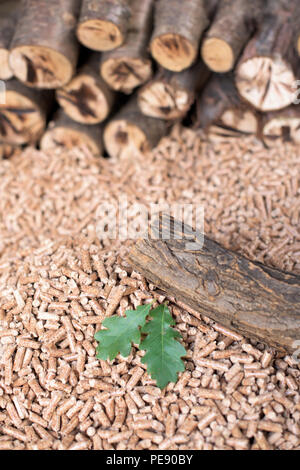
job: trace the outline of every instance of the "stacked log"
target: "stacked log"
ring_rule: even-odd
[[[295,27],[294,19],[299,5],[297,0],[268,0],[267,7],[258,31],[246,46],[237,66],[236,75],[236,83],[240,95],[255,108],[263,112],[281,109],[293,103],[295,95],[294,87],[299,69],[299,58],[294,47]],[[296,27],[300,28],[300,21]]]
[[[209,72],[205,65],[201,61],[194,66],[181,72],[173,72],[160,68],[153,80],[150,81],[138,91],[138,104],[143,114],[157,118],[168,120],[182,119],[186,115],[195,99],[196,94],[203,86],[209,76]]]
[[[228,137],[238,137],[242,135],[246,135],[257,134],[259,127],[259,117],[257,112],[246,105],[241,99],[235,86],[233,73],[221,75],[214,75],[205,88],[197,101],[197,121],[195,127],[204,129],[212,140],[222,140]]]
[[[93,154],[103,152],[102,136],[107,153],[115,157],[132,150],[144,151],[153,147],[167,133],[171,123],[186,118],[213,140],[233,138],[254,134],[270,147],[279,140],[299,142],[299,105],[296,105],[300,59],[300,9],[298,0],[253,0],[250,7],[246,0],[122,0],[3,0],[0,3],[0,80],[5,80],[5,101],[0,100],[0,139],[1,155],[7,157],[16,146],[35,145],[41,140],[41,147],[86,145]]]
[[[0,142],[4,144],[15,145],[34,144],[42,135],[45,129],[47,119],[53,103],[53,94],[44,90],[40,90],[28,88],[16,79],[12,79],[6,83],[5,103],[0,104]]]
[[[98,51],[104,51],[116,48],[123,44],[126,34],[128,26],[128,21],[131,14],[130,1],[126,0],[83,0],[77,31],[77,36],[80,42],[85,46],[90,49]]]
[[[212,71],[225,73],[232,70],[243,48],[249,39],[254,30],[256,18],[257,21],[261,13],[260,2],[255,0],[251,3],[251,9],[249,9],[249,0],[222,0],[218,9],[215,17],[202,43],[202,56],[204,61]],[[253,15],[253,9],[255,13],[255,17]]]
[[[12,0],[10,1],[5,1],[0,4],[0,80],[7,80],[13,77],[13,74],[9,64],[9,51],[11,40],[13,36],[14,32],[14,28],[18,18],[18,11],[17,9],[18,5],[17,1]]]
[[[190,0],[188,6],[181,0],[173,0],[170,2],[163,0],[158,0],[156,5],[154,23],[154,28],[150,44],[151,53],[155,60],[163,67],[169,70],[179,72],[189,67],[195,62],[198,52],[202,34],[208,25],[208,20],[203,0]]]
[[[102,139],[102,130],[100,126],[94,125],[86,125],[76,122],[70,118],[60,110],[54,117],[53,121],[50,122],[47,130],[42,137],[40,145],[42,150],[51,150],[57,147],[63,147],[67,149],[70,149],[74,147],[85,147],[94,155],[99,155],[103,152]]]
[[[115,157],[120,157],[135,149],[142,153],[146,152],[155,146],[166,133],[167,125],[165,121],[161,119],[155,119],[141,114],[135,97],[133,97],[112,119],[105,128],[104,135],[104,144],[110,156]]]
[[[115,99],[115,95],[108,86],[99,74],[100,57],[98,53],[94,53],[88,58],[86,63],[79,69],[77,74],[71,80],[68,84],[60,88],[56,92],[56,97],[58,102],[69,117],[78,122],[85,124],[94,124],[99,123],[106,119],[110,112]]]
[[[117,49],[103,54],[100,71],[102,76],[112,89],[128,94],[132,93],[135,88],[141,85],[150,79],[152,74],[152,64],[147,50],[151,32],[154,0],[145,0],[142,2],[139,0],[132,0],[132,13],[129,25],[128,33],[124,44]]]

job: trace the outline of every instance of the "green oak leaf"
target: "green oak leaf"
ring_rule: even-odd
[[[157,307],[151,311],[150,315],[152,319],[146,323],[142,329],[142,333],[147,335],[140,345],[140,349],[147,350],[141,361],[147,365],[147,371],[156,382],[158,387],[162,389],[170,382],[176,382],[178,372],[184,371],[185,367],[181,357],[186,355],[185,349],[176,339],[182,336],[170,326],[175,324],[175,322],[170,314],[167,306],[163,304]]]
[[[129,310],[125,312],[126,317],[121,317],[117,315],[107,318],[103,322],[103,326],[107,329],[98,331],[95,335],[95,339],[99,342],[97,349],[97,358],[105,360],[108,359],[112,360],[120,353],[123,357],[127,357],[130,353],[131,349],[133,343],[139,344],[141,339],[141,331],[139,327],[143,327],[145,324],[147,315],[148,315],[152,304],[140,305],[136,310]]]

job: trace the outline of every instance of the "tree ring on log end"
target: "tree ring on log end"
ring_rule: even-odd
[[[105,148],[111,157],[120,157],[124,154],[131,151],[138,150],[142,152],[148,151],[150,147],[148,140],[144,132],[136,125],[127,121],[127,120],[120,119],[120,120],[113,121],[107,125],[104,131],[104,136],[103,136]]]
[[[233,69],[234,63],[234,55],[232,49],[229,44],[225,41],[221,39],[217,38],[209,38],[204,41],[202,47],[202,57],[205,63],[212,71],[220,73],[224,73],[228,72]]]
[[[91,76],[83,74],[80,74],[71,80],[68,84],[56,91],[56,97],[58,102],[62,107],[67,115],[77,122],[85,124],[96,124],[101,122],[109,115],[110,107],[105,94],[97,85],[95,78]]]
[[[25,96],[15,91],[7,90],[6,93],[6,104],[0,104],[0,140],[2,143],[6,143],[14,145],[20,145],[34,143],[40,138],[45,128],[46,122],[45,117],[31,100]]]
[[[97,51],[106,51],[114,49],[122,45],[124,41],[124,37],[121,31],[113,22],[96,19],[92,19],[83,22],[78,25],[77,30],[77,36],[79,41],[85,46],[90,49]]]
[[[9,65],[9,51],[5,49],[0,48],[0,79],[3,80],[7,80],[13,77],[13,73]]]
[[[275,117],[267,122],[263,129],[263,139],[265,143],[268,147],[272,147],[283,141],[288,142],[293,142],[300,145],[300,118],[294,117]]]
[[[172,71],[179,72],[191,66],[195,59],[197,54],[197,51],[187,39],[181,35],[172,33],[168,33],[159,36],[153,39],[150,45],[151,54],[158,63],[165,68]]]
[[[74,67],[64,55],[57,51],[49,47],[43,46],[28,46],[17,46],[10,52],[9,62],[15,77],[30,87],[49,89],[57,88],[62,86],[69,82],[72,77],[74,71]]]
[[[42,138],[40,142],[40,148],[45,151],[61,147],[68,149],[72,149],[74,147],[79,147],[86,146],[90,152],[94,155],[98,155],[101,153],[101,149],[99,147],[99,143],[95,142],[93,139],[83,132],[69,128],[69,127],[60,126],[46,131]]]
[[[139,92],[138,101],[139,106],[143,114],[153,117],[167,120],[172,119],[170,120],[181,118],[187,113],[193,101],[193,93],[189,93],[185,90],[178,87],[175,87],[170,84],[157,80],[147,85]]]
[[[147,59],[125,57],[120,58],[111,58],[104,61],[101,65],[101,74],[103,78],[112,89],[128,94],[132,92],[134,88],[138,87],[149,80],[152,74],[152,68],[151,61]]]
[[[238,90],[242,97],[257,109],[264,111],[269,111],[278,110],[288,106],[294,101],[295,95],[295,88],[293,88],[296,78],[290,66],[279,57],[275,58],[265,57],[255,57],[241,63],[237,69],[236,82]]]

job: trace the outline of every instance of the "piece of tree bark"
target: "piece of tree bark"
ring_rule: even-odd
[[[161,68],[153,79],[138,91],[138,104],[143,114],[157,118],[169,120],[181,119],[186,115],[195,99],[196,92],[200,90],[210,75],[208,69],[201,60],[193,66],[181,72],[172,72]]]
[[[66,85],[56,91],[56,96],[57,100],[64,110],[67,115],[76,121],[85,124],[96,124],[102,122],[109,114],[115,99],[115,94],[104,81],[99,74],[100,57],[99,53],[92,53],[85,64],[79,70],[76,76]]]
[[[205,236],[203,245],[190,251],[189,244],[194,237],[192,229],[173,220],[173,229],[179,239],[175,239],[174,234],[162,240],[161,231],[168,230],[170,217],[163,216],[158,224],[158,218],[152,225],[152,230],[149,237],[137,242],[129,254],[129,261],[133,267],[158,287],[193,309],[241,334],[288,352],[295,352],[300,336],[300,277],[295,275],[277,270],[249,260],[238,254],[226,249]]]
[[[13,79],[6,82],[5,103],[0,104],[0,142],[13,145],[34,144],[41,137],[46,125],[46,120],[53,103],[53,92],[37,90],[28,88],[16,79]]]
[[[215,74],[209,81],[197,101],[197,120],[194,128],[200,128],[205,130],[211,140],[221,140],[231,137],[238,137],[242,135],[246,135],[257,134],[259,127],[259,122],[258,113],[241,100],[234,83],[234,78],[232,73],[227,74]]]
[[[150,79],[152,74],[152,64],[147,50],[152,28],[153,12],[153,8],[154,0],[132,0],[131,6],[132,10],[132,15],[130,19],[126,39],[122,46],[112,51],[103,54],[101,64],[101,74],[104,79],[112,89],[128,94],[132,92],[134,88],[136,88]]]
[[[120,157],[136,149],[142,153],[147,151],[154,147],[167,132],[167,125],[164,120],[152,118],[144,115],[139,110],[135,95],[110,121],[106,126],[104,132],[104,144],[108,154],[112,157]]]
[[[0,4],[0,80],[7,80],[13,77],[13,73],[9,65],[9,55],[10,45],[14,32],[15,27],[17,22],[18,16],[19,1],[13,0],[6,0]]]
[[[290,107],[277,111],[264,114],[262,118],[262,139],[268,147],[274,147],[281,144],[283,142],[292,142],[298,145],[300,144],[300,105],[291,105]]]
[[[295,35],[295,14],[299,3],[295,0],[268,0],[265,9],[265,13],[259,29],[246,46],[236,68],[236,85],[241,96],[259,111],[272,111],[284,108],[294,102],[295,92],[295,83],[299,67],[299,58],[296,53],[294,41]],[[300,20],[298,26],[300,29]]]
[[[102,129],[101,125],[91,125],[81,124],[72,120],[60,109],[54,117],[53,121],[50,122],[47,129],[40,142],[40,148],[45,151],[51,150],[60,147],[67,149],[71,149],[75,147],[85,147],[94,155],[101,155],[103,150],[102,139]]]
[[[77,36],[79,41],[85,46],[90,49],[98,51],[105,51],[114,49],[122,45],[125,39],[127,31],[129,19],[131,14],[130,4],[130,0],[83,0],[79,22],[77,28]]]
[[[222,0],[212,23],[203,41],[201,51],[202,57],[207,66],[214,72],[224,73],[232,70],[244,46],[254,31],[255,24],[259,19],[261,15],[261,0],[254,0],[251,4],[251,8],[249,8],[249,0]]]
[[[198,52],[200,40],[203,33],[208,24],[207,16],[203,0],[190,0],[188,3],[181,0],[172,0],[168,1],[162,0],[158,0],[155,6],[154,29],[151,40],[150,45],[151,54],[160,65],[169,70],[179,72],[190,66],[195,62]]]
[[[209,21],[212,21],[214,18],[217,12],[219,5],[220,4],[222,0],[206,0],[204,3],[204,5]]]
[[[22,0],[22,9],[17,27],[12,41],[9,62],[15,76],[28,86],[33,87],[51,89],[60,87],[67,83],[73,76],[77,62],[79,48],[75,34],[76,23],[79,12],[80,0]]]

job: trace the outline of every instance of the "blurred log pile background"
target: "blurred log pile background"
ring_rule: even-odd
[[[300,108],[297,103],[300,74],[300,4],[297,0],[54,0],[0,0],[0,79],[6,84],[0,88],[0,157],[7,157],[23,145],[38,145],[44,150],[58,145],[70,148],[75,145],[86,145],[93,154],[101,154],[105,148],[109,155],[117,157],[134,148],[143,151],[153,147],[168,131],[172,123],[180,121],[204,132],[212,139],[227,139],[253,134],[262,139],[267,146],[275,146],[278,139],[300,143]]]

